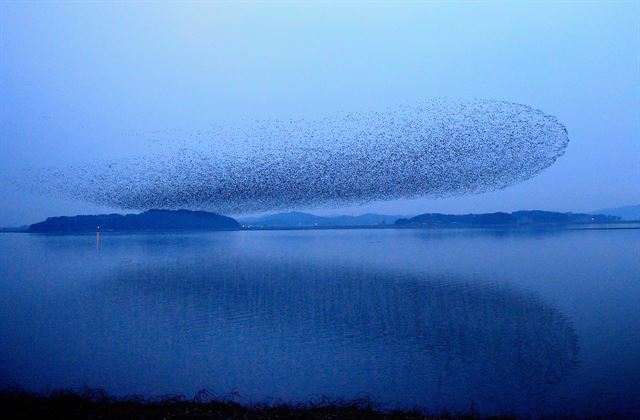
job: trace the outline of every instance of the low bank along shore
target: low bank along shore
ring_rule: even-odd
[[[193,399],[176,397],[154,400],[147,400],[139,396],[120,398],[113,397],[100,390],[86,390],[81,392],[65,391],[58,391],[45,394],[37,394],[11,390],[0,392],[0,405],[4,418],[19,419],[59,419],[184,419],[282,419],[286,418],[333,419],[482,419],[480,415],[472,412],[466,415],[426,414],[418,410],[397,411],[383,410],[368,399],[345,401],[324,399],[296,405],[281,403],[261,403],[245,405],[226,399],[209,399],[205,392]],[[504,416],[493,419],[506,419],[514,417]]]

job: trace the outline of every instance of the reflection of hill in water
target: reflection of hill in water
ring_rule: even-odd
[[[472,402],[480,408],[492,411],[540,406],[547,390],[571,372],[576,364],[578,348],[576,334],[567,319],[557,310],[534,295],[495,285],[475,285],[454,279],[402,276],[387,272],[372,272],[369,267],[269,263],[257,259],[240,263],[229,260],[198,266],[141,267],[122,271],[108,287],[112,293],[133,295],[156,317],[152,322],[170,324],[183,356],[190,357],[195,364],[221,362],[215,371],[228,379],[231,386],[252,397],[261,398],[268,395],[286,398],[304,398],[313,393],[350,397],[363,394],[384,395],[390,401],[431,407],[466,408]],[[250,381],[241,378],[249,372],[256,376]]]

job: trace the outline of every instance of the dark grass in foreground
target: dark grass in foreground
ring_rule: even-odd
[[[36,394],[18,390],[0,391],[0,417],[14,419],[42,419],[53,418],[76,419],[217,419],[273,419],[296,418],[323,419],[480,419],[480,415],[473,413],[455,416],[444,413],[437,415],[427,415],[417,410],[407,411],[383,410],[368,399],[349,401],[323,399],[303,404],[265,403],[245,405],[226,399],[213,399],[205,392],[201,392],[193,399],[176,397],[154,400],[148,400],[138,396],[115,398],[100,390],[88,389],[80,392],[70,391],[57,391],[45,394]],[[511,417],[499,417],[505,419]]]

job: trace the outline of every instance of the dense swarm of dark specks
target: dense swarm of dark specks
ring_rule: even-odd
[[[416,106],[403,106],[384,112],[351,114],[332,119],[253,122],[248,126],[229,127],[195,133],[158,144],[163,151],[126,160],[94,162],[61,169],[43,171],[32,184],[36,189],[60,196],[126,209],[171,208],[197,208],[229,213],[239,213],[319,206],[340,206],[382,200],[474,194],[500,189],[530,178],[549,166],[564,153],[568,140],[566,129],[557,119],[525,105],[487,100],[456,102],[442,100],[426,102]]]

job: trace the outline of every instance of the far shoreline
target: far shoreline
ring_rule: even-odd
[[[442,230],[506,230],[513,231],[590,229],[594,230],[637,229],[640,220],[626,220],[621,217],[602,214],[559,212],[540,210],[521,210],[508,213],[504,212],[457,214],[425,213],[411,217],[382,215],[370,213],[357,216],[340,216],[328,217],[298,212],[281,213],[258,218],[237,220],[232,217],[201,210],[185,210],[151,209],[137,214],[108,214],[65,216],[50,217],[43,221],[26,226],[0,228],[0,232],[7,233],[70,234],[87,234],[115,232],[126,233],[167,232],[260,231],[330,230],[397,229]]]
[[[355,226],[244,226],[238,229],[152,229],[130,230],[100,230],[100,234],[171,234],[194,233],[231,232],[288,231],[315,231],[338,230],[406,230],[439,231],[465,230],[472,231],[521,231],[519,232],[547,230],[640,230],[640,221],[619,221],[604,224],[600,223],[568,224],[544,224],[522,225],[437,225],[433,226],[421,225],[377,225]],[[49,235],[62,236],[66,235],[73,236],[84,236],[95,235],[97,231],[65,231],[31,232],[26,229],[21,230],[15,229],[0,229],[0,233],[12,234],[28,234],[42,236]],[[614,226],[616,225],[633,225],[631,226]]]

